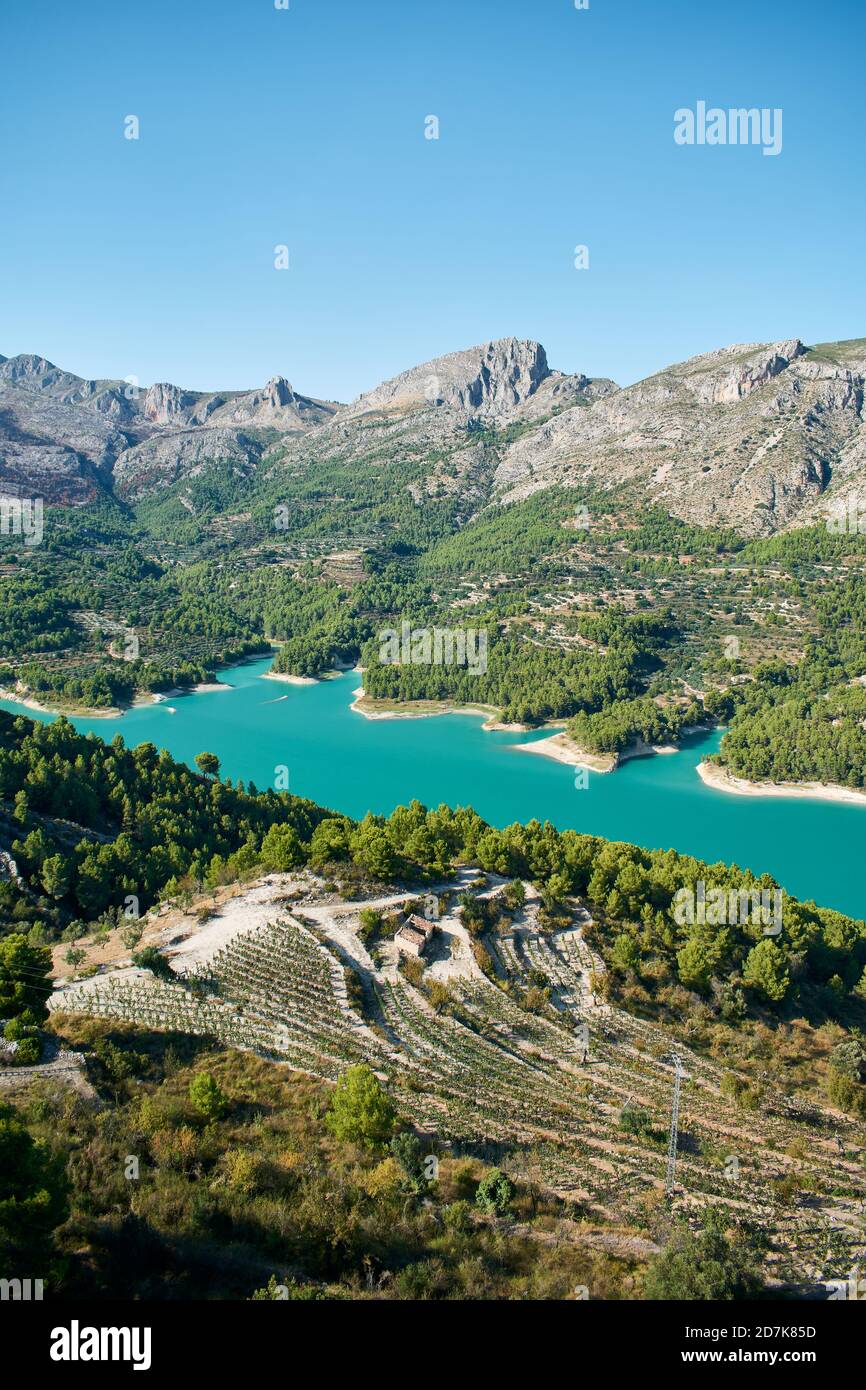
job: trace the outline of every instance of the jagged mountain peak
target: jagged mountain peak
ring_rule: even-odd
[[[866,339],[808,346],[797,336],[766,342],[740,342],[691,357],[621,390],[612,381],[554,371],[539,341],[508,336],[430,359],[382,383],[345,407],[303,396],[279,373],[255,391],[191,392],[164,381],[142,390],[117,381],[84,381],[34,353],[0,360],[0,485],[23,494],[86,501],[101,487],[135,499],[222,461],[247,471],[312,470],[338,456],[348,468],[393,456],[417,467],[413,498],[463,490],[478,506],[559,484],[627,491],[690,521],[764,535],[823,515],[826,507],[866,497]],[[496,427],[492,450],[466,427],[475,420]]]
[[[697,371],[712,370],[721,365],[749,362],[753,359],[776,358],[789,362],[805,354],[808,349],[798,337],[770,342],[735,343],[695,355],[663,370],[685,375]]]
[[[519,496],[559,482],[606,489],[637,485],[647,498],[686,520],[706,525],[730,526],[748,534],[764,535],[804,521],[826,491],[857,472],[863,488],[864,376],[855,344],[833,344],[820,350],[807,348],[798,337],[766,343],[741,343],[690,358],[594,403],[589,410],[567,410],[507,448],[494,481],[505,497]]]
[[[145,419],[155,424],[168,424],[179,421],[185,422],[197,404],[200,398],[198,393],[188,392],[170,382],[157,382],[146,390],[141,409]]]
[[[467,415],[503,416],[511,413],[530,397],[550,373],[545,351],[540,342],[507,337],[437,357],[401,373],[358,397],[347,409],[353,415],[374,411],[399,411],[426,406],[448,406]]]
[[[83,384],[83,379],[61,369],[44,357],[33,353],[22,353],[9,358],[3,357],[0,361],[0,379],[19,386],[44,391],[63,390],[73,386]]]
[[[787,369],[792,363],[805,355],[808,350],[799,338],[767,343],[736,344],[693,357],[659,374],[662,377],[672,375],[680,379],[686,387],[708,403],[723,404],[742,399]]]
[[[277,374],[260,390],[211,393],[187,390],[164,380],[146,388],[128,380],[88,380],[59,368],[39,354],[24,353],[10,359],[0,358],[0,486],[13,495],[40,495],[48,502],[85,503],[118,485],[141,494],[216,459],[252,465],[260,458],[260,443],[247,431],[264,430],[298,436],[328,421],[340,406],[297,394],[286,377]]]

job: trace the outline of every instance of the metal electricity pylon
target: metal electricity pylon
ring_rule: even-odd
[[[675,1069],[672,1107],[665,1186],[665,1193],[668,1197],[673,1192],[678,1141],[678,1125],[680,1092],[681,1080],[685,1077],[680,1056],[672,1053],[672,1059]]]

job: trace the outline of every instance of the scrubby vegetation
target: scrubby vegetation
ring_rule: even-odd
[[[641,1285],[642,1264],[573,1242],[550,1249],[544,1233],[573,1214],[569,1204],[526,1183],[514,1183],[478,1156],[448,1152],[434,1136],[419,1137],[393,1112],[371,1072],[362,1080],[376,1117],[375,1138],[365,1118],[367,1102],[356,1103],[353,1117],[365,1139],[339,1132],[349,1113],[339,1097],[320,1082],[242,1053],[224,1051],[206,1041],[88,1020],[59,1020],[56,1026],[66,1042],[83,1051],[103,1105],[97,1107],[74,1092],[36,1082],[0,1112],[0,1252],[43,1272],[53,1297],[110,1298],[134,1289],[138,1298],[568,1298],[582,1285],[599,1298],[633,1297]],[[418,1171],[418,1154],[434,1158],[436,1178],[427,1182]],[[203,1108],[198,1097],[218,1089],[222,1104]]]

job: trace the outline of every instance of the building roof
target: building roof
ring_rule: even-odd
[[[426,944],[428,938],[426,933],[411,926],[405,925],[396,934],[396,939],[402,939],[415,945],[420,947]]]
[[[415,913],[408,915],[406,925],[408,928],[416,930],[424,934],[425,939],[429,938],[435,929],[437,924]]]

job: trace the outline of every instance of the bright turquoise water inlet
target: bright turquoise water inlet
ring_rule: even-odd
[[[288,768],[290,791],[349,814],[386,813],[415,797],[429,806],[469,804],[497,827],[531,818],[653,848],[674,848],[712,862],[721,861],[772,873],[788,892],[861,917],[866,915],[866,890],[863,883],[866,807],[809,800],[735,796],[706,788],[694,770],[702,757],[718,748],[719,733],[691,736],[679,753],[629,761],[614,774],[589,774],[587,788],[576,789],[574,768],[515,749],[517,744],[545,736],[482,731],[480,717],[469,715],[372,721],[349,709],[361,677],[351,672],[315,685],[299,686],[261,678],[272,663],[270,657],[220,673],[229,690],[171,697],[164,702],[136,708],[117,719],[74,719],[75,727],[110,741],[118,730],[130,746],[148,740],[190,764],[203,749],[218,754],[224,775],[253,781],[261,790],[273,784],[278,766]],[[22,707],[3,701],[1,706],[21,714]]]

